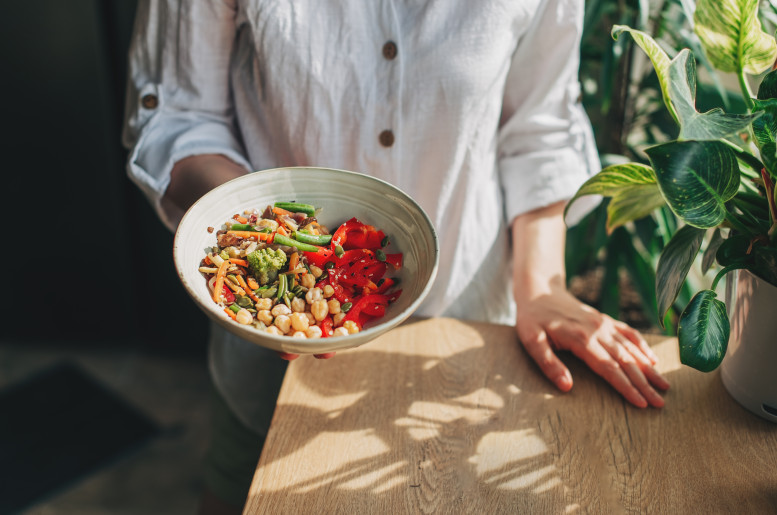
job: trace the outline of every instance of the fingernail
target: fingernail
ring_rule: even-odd
[[[558,388],[565,392],[570,390],[573,384],[571,378],[568,374],[564,373],[557,377],[555,381],[554,381]]]

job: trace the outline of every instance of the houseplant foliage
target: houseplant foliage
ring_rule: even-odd
[[[747,269],[777,287],[777,214],[774,185],[777,171],[777,70],[763,76],[756,96],[751,92],[747,77],[761,74],[771,68],[777,57],[776,39],[763,31],[758,16],[758,0],[698,0],[694,14],[694,30],[709,63],[718,70],[736,74],[747,110],[743,113],[729,113],[718,107],[701,113],[696,108],[696,61],[690,49],[682,49],[671,58],[649,34],[618,24],[611,31],[615,39],[627,32],[649,58],[657,75],[666,109],[678,127],[677,138],[645,149],[650,164],[631,163],[608,166],[584,184],[569,204],[584,195],[598,194],[611,198],[606,211],[608,232],[645,216],[666,205],[679,220],[679,228],[661,253],[656,272],[656,294],[660,324],[675,301],[694,262],[699,258],[704,272],[716,261],[722,268],[713,279],[710,287],[697,292],[683,310],[678,323],[678,334],[681,362],[702,371],[717,369],[725,354],[729,336],[729,324],[724,303],[716,298],[718,280],[734,269]],[[704,253],[699,257],[703,241],[708,241]]]

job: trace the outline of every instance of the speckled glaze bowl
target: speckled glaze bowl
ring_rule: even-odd
[[[243,339],[277,351],[300,354],[317,354],[359,347],[406,320],[418,307],[431,289],[438,268],[439,248],[436,232],[428,216],[412,198],[392,185],[364,174],[327,168],[291,167],[254,172],[223,184],[200,198],[185,214],[176,232],[173,251],[176,269],[183,286],[199,307],[213,320]],[[312,339],[300,339],[269,334],[252,326],[241,325],[231,320],[211,298],[205,277],[198,270],[200,262],[210,248],[216,244],[216,234],[207,232],[208,227],[219,228],[236,213],[252,208],[261,210],[277,201],[295,201],[314,205],[321,210],[317,217],[319,221],[333,231],[346,220],[355,217],[384,231],[391,240],[388,252],[403,252],[403,266],[398,272],[389,271],[389,277],[400,277],[402,293],[398,300],[389,306],[385,316],[366,326],[362,332],[346,336]]]

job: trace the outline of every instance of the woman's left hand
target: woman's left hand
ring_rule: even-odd
[[[526,302],[519,302],[516,329],[520,341],[545,375],[562,391],[569,391],[573,385],[572,377],[568,369],[558,357],[556,351],[570,351],[615,388],[625,398],[636,407],[663,407],[664,401],[656,389],[667,390],[670,384],[655,368],[657,358],[639,332],[622,322],[617,321],[580,302],[561,285],[546,294],[540,295]]]
[[[656,357],[640,334],[626,324],[615,320],[576,299],[566,288],[564,253],[566,229],[563,219],[564,202],[559,203],[517,216],[512,225],[513,247],[513,290],[518,310],[516,328],[519,339],[546,376],[562,391],[569,391],[574,384],[568,369],[556,355],[556,351],[570,351],[582,360],[596,373],[602,377],[630,402],[639,407],[663,407],[664,400],[655,389],[667,390],[669,382],[655,370]]]

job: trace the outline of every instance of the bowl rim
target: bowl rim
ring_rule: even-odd
[[[257,170],[232,179],[210,190],[194,202],[186,211],[177,225],[173,240],[173,262],[179,280],[190,297],[205,314],[233,334],[255,345],[264,346],[253,340],[243,336],[241,332],[256,331],[257,335],[279,343],[278,348],[287,347],[294,347],[294,354],[316,354],[354,348],[370,342],[383,333],[399,325],[412,315],[426,298],[434,285],[438,271],[440,258],[440,246],[437,232],[428,214],[411,196],[398,187],[384,180],[368,174],[335,168],[314,166],[291,166]],[[181,228],[185,226],[185,222],[206,198],[216,195],[219,190],[224,189],[231,183],[242,181],[259,174],[285,172],[295,170],[324,171],[347,175],[359,176],[360,180],[364,179],[380,183],[410,201],[418,210],[432,237],[433,249],[433,264],[427,281],[420,293],[407,307],[388,320],[379,323],[358,333],[362,337],[354,338],[355,335],[339,336],[331,336],[326,338],[328,350],[317,349],[309,352],[299,349],[296,340],[288,336],[260,332],[254,328],[235,324],[232,320],[225,318],[221,320],[220,316],[227,317],[217,308],[215,303],[211,306],[202,301],[184,276],[180,251]]]

